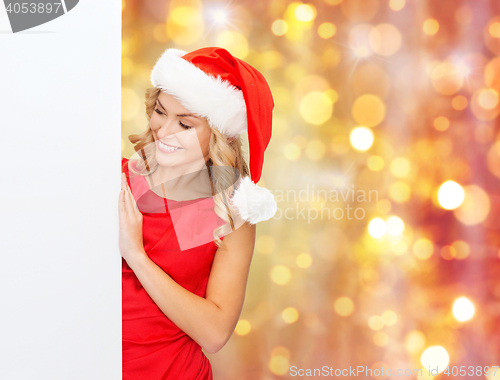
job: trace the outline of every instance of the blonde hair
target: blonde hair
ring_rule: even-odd
[[[209,158],[206,163],[209,175],[215,205],[214,210],[219,217],[227,223],[214,229],[213,234],[215,243],[219,248],[224,242],[219,238],[226,235],[235,229],[234,222],[231,213],[234,209],[227,199],[232,196],[234,185],[240,175],[244,177],[249,175],[248,167],[243,157],[240,138],[236,137],[230,143],[226,137],[206,121],[212,132],[209,143]],[[161,91],[159,88],[153,87],[146,90],[145,96],[146,114],[148,121],[148,128],[140,134],[133,134],[128,136],[129,141],[134,145],[134,149],[142,159],[137,165],[140,171],[135,174],[146,176],[154,173],[158,166],[153,151],[145,151],[154,148],[154,138],[149,123],[155,108],[156,101]],[[213,170],[215,166],[218,170]]]

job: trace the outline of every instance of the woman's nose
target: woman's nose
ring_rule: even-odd
[[[177,132],[175,122],[174,120],[166,120],[160,127],[158,131],[157,132],[158,137],[161,139],[170,136],[168,135],[173,135]]]

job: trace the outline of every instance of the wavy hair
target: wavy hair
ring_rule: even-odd
[[[239,136],[229,142],[227,137],[211,126],[207,119],[205,119],[212,132],[209,143],[209,158],[206,163],[210,180],[214,202],[214,211],[226,223],[214,229],[213,234],[215,244],[219,247],[224,243],[220,238],[234,230],[235,226],[231,213],[235,210],[228,200],[233,195],[234,185],[240,175],[244,177],[249,175],[249,170],[242,153],[242,144]],[[147,88],[145,95],[146,114],[148,121],[148,127],[143,133],[128,135],[129,141],[134,145],[134,149],[142,159],[137,165],[139,171],[134,174],[145,176],[150,175],[155,172],[158,166],[154,152],[154,138],[149,123],[155,108],[156,101],[161,91],[158,87]]]

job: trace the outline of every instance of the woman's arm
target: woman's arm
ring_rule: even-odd
[[[207,353],[214,353],[220,350],[227,342],[231,336],[239,318],[244,300],[249,270],[255,244],[256,226],[245,222],[242,226],[224,237],[225,248],[219,247],[215,255],[206,291],[206,299],[194,294],[178,284],[143,252],[131,256],[127,262],[149,295],[168,318],[200,345]]]

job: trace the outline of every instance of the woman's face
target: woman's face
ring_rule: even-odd
[[[160,166],[175,166],[203,160],[205,163],[209,157],[209,144],[211,132],[206,119],[195,115],[185,108],[171,95],[161,91],[157,99],[155,108],[150,120],[150,125],[155,141],[156,160]]]

